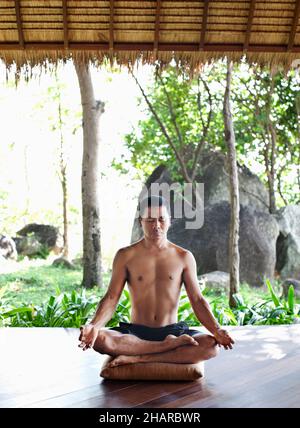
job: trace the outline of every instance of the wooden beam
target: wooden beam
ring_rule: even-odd
[[[20,5],[20,0],[16,0],[14,1],[15,5],[15,8],[17,25],[19,38],[19,44],[23,49],[24,47],[24,37],[23,33],[21,16]]]
[[[249,12],[248,17],[247,26],[244,44],[243,49],[245,51],[247,51],[249,46],[251,31],[254,15],[256,3],[256,0],[251,0],[250,3]]]
[[[67,48],[69,47],[68,27],[68,11],[67,0],[62,0],[63,12],[63,20],[64,38],[64,47]]]
[[[202,22],[200,39],[199,46],[199,50],[203,50],[204,48],[205,38],[207,25],[208,15],[209,4],[209,0],[204,0],[204,5],[202,18]]]
[[[300,0],[296,0],[295,3],[294,15],[292,23],[291,30],[288,43],[287,50],[288,51],[290,51],[292,48],[294,44],[297,27],[299,19],[300,9]]]
[[[154,57],[156,60],[157,56],[159,41],[159,31],[160,19],[161,5],[162,1],[161,0],[157,0],[156,11],[155,24],[154,43],[153,49],[154,53]]]
[[[114,48],[114,0],[110,0],[110,12],[109,31],[109,51],[112,52]]]
[[[199,50],[199,43],[164,43],[160,42],[158,48],[159,51],[173,51],[180,52],[182,51],[195,52]],[[153,50],[153,42],[149,43],[128,43],[114,42],[114,51],[128,51]],[[226,52],[230,51],[235,52],[242,52],[244,44],[205,44],[203,50],[206,52]],[[86,42],[87,43],[77,42],[69,42],[69,50],[95,50],[108,51],[108,43]],[[47,42],[31,42],[26,44],[26,50],[50,50],[64,50],[64,42],[55,42],[51,43]],[[277,53],[286,52],[286,45],[266,45],[258,44],[256,45],[249,45],[248,52]],[[0,42],[0,53],[6,50],[13,51],[20,51],[20,44],[15,42]],[[300,53],[300,45],[294,45],[289,52]]]

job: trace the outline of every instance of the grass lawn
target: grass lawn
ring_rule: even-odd
[[[0,290],[6,287],[5,297],[13,306],[17,306],[21,304],[30,304],[39,305],[49,299],[50,295],[55,295],[57,287],[63,292],[70,293],[72,290],[81,291],[82,269],[71,270],[60,267],[54,267],[46,260],[33,260],[29,262],[18,262],[14,272],[0,274]],[[95,286],[92,290],[86,290],[87,296],[92,295],[99,295],[99,299],[106,291]],[[109,275],[105,273],[104,278],[105,285],[109,280]]]

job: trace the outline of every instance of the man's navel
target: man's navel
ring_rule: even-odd
[[[138,281],[142,281],[143,280],[143,276],[141,275],[138,276]]]

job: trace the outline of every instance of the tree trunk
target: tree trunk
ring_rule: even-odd
[[[300,142],[300,95],[299,92],[296,96],[295,101],[297,116],[297,132],[298,130],[297,139],[298,146],[299,148]],[[300,196],[300,150],[298,149],[298,155],[297,174],[297,179],[299,194]],[[300,203],[300,197],[297,202],[299,205]]]
[[[89,66],[81,63],[75,63],[75,66],[80,88],[83,116],[83,149],[82,172],[82,206],[83,228],[83,276],[82,287],[91,288],[96,285],[102,288],[101,264],[102,266],[101,255],[99,193],[99,178],[100,174],[99,167],[99,120],[101,115],[104,111],[104,103],[95,100],[90,71]]]
[[[231,214],[230,221],[229,250],[230,285],[229,303],[232,308],[236,306],[235,300],[233,298],[233,294],[237,293],[239,289],[239,250],[238,246],[239,234],[239,196],[238,175],[236,158],[235,137],[231,112],[230,103],[230,92],[232,69],[232,63],[227,59],[227,68],[226,85],[223,110],[225,131],[225,139],[228,151],[228,161],[230,185]]]
[[[67,172],[67,168],[65,156],[64,144],[63,123],[62,115],[61,100],[58,75],[56,68],[55,75],[58,91],[58,114],[60,138],[60,166],[59,177],[61,184],[62,188],[63,202],[63,254],[62,254],[64,258],[68,259],[69,255],[68,225],[68,189]]]
[[[271,148],[270,169],[270,173],[268,177],[269,185],[269,210],[272,215],[276,212],[276,207],[275,186],[275,161],[276,141],[277,139],[276,132],[270,118],[269,119],[269,129],[271,140]]]
[[[62,179],[63,178],[61,182],[63,195],[63,247],[64,245],[63,253],[63,257],[67,259],[69,258],[69,249],[68,228],[68,209],[67,211],[68,204],[68,200],[67,183],[66,170],[65,172],[64,170]]]

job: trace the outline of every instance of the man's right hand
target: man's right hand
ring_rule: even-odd
[[[79,341],[81,341],[81,343],[77,346],[81,347],[84,351],[88,349],[93,347],[96,340],[98,336],[99,329],[92,324],[88,324],[80,327],[80,332]]]

